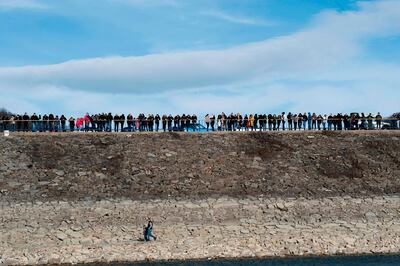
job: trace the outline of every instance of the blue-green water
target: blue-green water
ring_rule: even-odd
[[[218,260],[182,262],[174,262],[144,263],[134,264],[131,266],[205,266],[400,266],[400,255],[395,255],[391,256],[348,256],[308,258],[299,258],[277,259],[263,259],[253,260],[249,259],[243,260]],[[119,264],[115,264],[107,266],[119,266]]]

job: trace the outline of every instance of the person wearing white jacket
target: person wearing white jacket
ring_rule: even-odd
[[[322,123],[323,127],[323,130],[326,130],[327,120],[328,122],[328,116],[325,114],[323,117]]]

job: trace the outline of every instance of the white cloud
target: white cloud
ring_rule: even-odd
[[[200,14],[204,15],[218,19],[233,23],[248,25],[269,26],[275,25],[275,23],[259,19],[252,18],[248,17],[244,17],[235,15],[228,14],[228,13],[216,10],[208,10],[210,11],[203,12]]]
[[[49,8],[49,6],[36,0],[0,0],[0,10],[4,10],[23,9],[45,9]]]
[[[74,60],[59,64],[51,65],[0,68],[0,95],[7,95],[11,88],[14,96],[1,97],[0,104],[12,110],[23,110],[25,102],[33,103],[39,109],[41,104],[57,102],[59,110],[94,111],[106,107],[110,110],[134,110],[146,112],[162,110],[166,112],[194,112],[226,110],[273,110],[290,107],[294,110],[339,111],[362,108],[389,112],[395,106],[400,95],[394,88],[400,87],[399,65],[388,65],[384,63],[369,65],[361,60],[363,43],[365,39],[384,36],[395,36],[400,34],[400,1],[387,0],[359,4],[359,10],[340,13],[329,11],[318,15],[307,28],[296,33],[264,41],[221,50],[166,53],[132,57],[97,58],[84,60]],[[39,94],[44,100],[35,99],[34,94]],[[218,94],[222,90],[229,90],[226,94]],[[21,97],[21,104],[13,97]]]

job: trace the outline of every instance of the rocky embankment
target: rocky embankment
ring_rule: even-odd
[[[292,132],[288,133],[226,133],[204,134],[171,133],[153,134],[19,134],[0,138],[0,265],[25,265],[98,262],[105,261],[129,261],[226,257],[349,254],[370,253],[400,253],[400,132]],[[142,228],[148,216],[155,220],[157,241],[148,243],[142,241]]]

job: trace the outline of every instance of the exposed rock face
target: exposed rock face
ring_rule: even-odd
[[[0,138],[0,265],[24,265],[126,261],[228,257],[351,254],[366,253],[400,253],[400,247],[400,132],[329,132],[325,133],[293,132],[289,133],[143,134],[62,134],[55,135],[21,134]],[[157,241],[149,243],[141,242],[143,225],[148,217],[154,218]]]
[[[171,133],[151,134],[103,134],[15,135],[9,138],[0,137],[0,177],[1,199],[15,201],[101,199],[124,197],[137,200],[168,198],[189,198],[193,199],[224,196],[241,197],[262,195],[266,197],[299,197],[316,198],[342,195],[363,196],[400,194],[400,132],[331,132],[321,133],[292,133],[228,133],[204,134]]]

